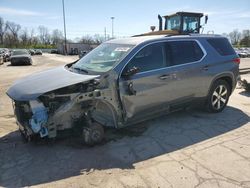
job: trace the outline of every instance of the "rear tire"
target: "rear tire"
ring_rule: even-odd
[[[223,111],[223,110],[226,106],[228,102],[231,91],[229,84],[224,80],[218,80],[214,82],[209,92],[206,103],[206,109],[208,112],[217,113]]]
[[[93,145],[101,143],[102,139],[103,141],[104,135],[104,131],[103,126],[97,123],[92,123],[94,124],[89,125],[91,126],[83,127],[82,137],[83,136],[84,143],[90,146],[94,146]]]

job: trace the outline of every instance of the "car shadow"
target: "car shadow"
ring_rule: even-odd
[[[10,63],[10,64],[7,65],[7,67],[12,66],[10,67],[14,67],[27,66],[31,66],[31,64],[24,64],[26,63],[18,64],[14,64],[14,65]]]
[[[246,91],[242,91],[238,94],[244,95],[242,96],[250,97],[250,90]]]
[[[96,170],[104,170],[117,168],[122,169],[133,169],[136,163],[162,155],[167,155],[174,151],[188,147],[198,143],[237,129],[249,122],[249,116],[242,111],[232,107],[228,107],[221,113],[215,114],[211,114],[194,110],[187,110],[174,113],[137,125],[119,131],[108,130],[106,142],[101,145],[93,147],[79,146],[72,145],[71,139],[61,140],[57,141],[53,144],[45,144],[23,143],[18,131],[12,132],[7,135],[0,138],[0,186],[7,187],[19,187],[37,185],[51,182],[81,175],[85,176],[90,173]]]

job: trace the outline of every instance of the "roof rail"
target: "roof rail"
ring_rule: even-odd
[[[191,36],[222,36],[219,34],[205,34],[193,33],[188,34]]]
[[[176,35],[174,34],[170,34],[165,36],[166,37],[174,37],[172,36],[179,37],[186,36],[190,36],[190,34],[180,34]]]

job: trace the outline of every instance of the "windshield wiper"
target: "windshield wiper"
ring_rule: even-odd
[[[75,70],[76,70],[87,73],[88,75],[88,71],[80,68],[78,67],[71,67]]]

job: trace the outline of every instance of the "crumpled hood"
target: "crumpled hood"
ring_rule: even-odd
[[[60,67],[56,68],[45,71],[38,73],[33,74],[29,76],[23,78],[17,81],[8,89],[7,94],[8,96],[14,100],[19,101],[24,101],[33,100],[40,96],[41,95],[50,91],[51,91],[65,87],[79,83],[89,81],[98,77],[100,76],[98,75],[86,75],[74,73],[69,71],[64,68],[66,67]]]

